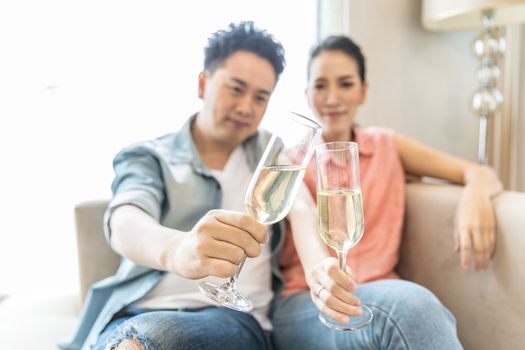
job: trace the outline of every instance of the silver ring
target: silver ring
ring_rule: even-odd
[[[315,294],[316,297],[319,298],[320,298],[320,294],[325,287],[321,285],[320,287]]]

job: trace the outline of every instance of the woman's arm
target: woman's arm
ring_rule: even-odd
[[[455,228],[455,248],[461,255],[461,264],[464,268],[468,268],[471,257],[471,251],[474,252],[476,270],[487,268],[495,246],[495,220],[491,201],[491,197],[499,193],[502,189],[502,185],[494,171],[489,167],[476,164],[444,153],[423,145],[402,135],[396,135],[396,141],[401,160],[406,173],[418,176],[425,176],[437,178],[464,185],[464,189],[456,211]]]
[[[353,277],[341,270],[338,265],[338,260],[330,256],[328,248],[321,238],[317,231],[317,217],[316,206],[306,186],[302,184],[293,206],[288,216],[291,226],[294,244],[305,273],[306,280],[309,287],[312,300],[319,310],[329,317],[343,323],[348,322],[348,316],[358,316],[362,314],[359,299],[352,294],[358,286]]]

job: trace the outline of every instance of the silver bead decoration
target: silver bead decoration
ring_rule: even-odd
[[[497,109],[499,104],[503,101],[503,96],[499,90],[495,88],[483,88],[474,93],[472,100],[472,107],[478,116],[490,116],[494,114]]]
[[[479,78],[480,83],[486,82],[490,82],[491,86],[495,86],[497,80],[500,76],[501,72],[500,73],[500,68],[491,61],[489,60],[484,63],[482,61],[482,63],[477,72],[478,80]]]
[[[486,58],[490,58],[495,59],[504,52],[506,47],[506,43],[504,39],[500,37],[498,30],[494,29],[493,30],[481,32],[474,40],[472,46],[474,55],[479,59]]]

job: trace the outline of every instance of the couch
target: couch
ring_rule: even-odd
[[[459,266],[459,258],[453,249],[453,216],[462,189],[458,186],[417,183],[407,185],[407,206],[400,260],[397,270],[403,278],[420,284],[432,290],[457,318],[459,337],[465,349],[515,349],[524,348],[525,334],[525,230],[525,193],[505,192],[494,198],[497,221],[497,242],[496,253],[489,269],[482,272],[464,271]],[[72,330],[72,320],[78,308],[73,306],[77,302],[84,299],[90,284],[114,273],[119,263],[119,257],[107,247],[102,230],[102,217],[107,201],[90,201],[78,204],[75,210],[80,275],[81,295],[75,300],[68,299],[55,311],[49,306],[41,320],[41,327],[48,327],[46,320],[61,312],[67,321],[52,323],[57,327],[62,327],[62,333],[57,328],[45,334],[66,334]],[[10,334],[2,333],[9,322],[5,310],[19,311],[6,300],[5,305],[0,304],[0,348],[12,348],[2,346],[3,335],[9,338]],[[54,345],[48,338],[34,339],[32,344],[40,344],[40,349],[52,349]]]

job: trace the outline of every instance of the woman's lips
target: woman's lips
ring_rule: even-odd
[[[335,112],[328,112],[324,113],[325,116],[332,119],[333,117],[333,119],[342,117],[345,114],[342,112],[337,112],[333,111]]]

